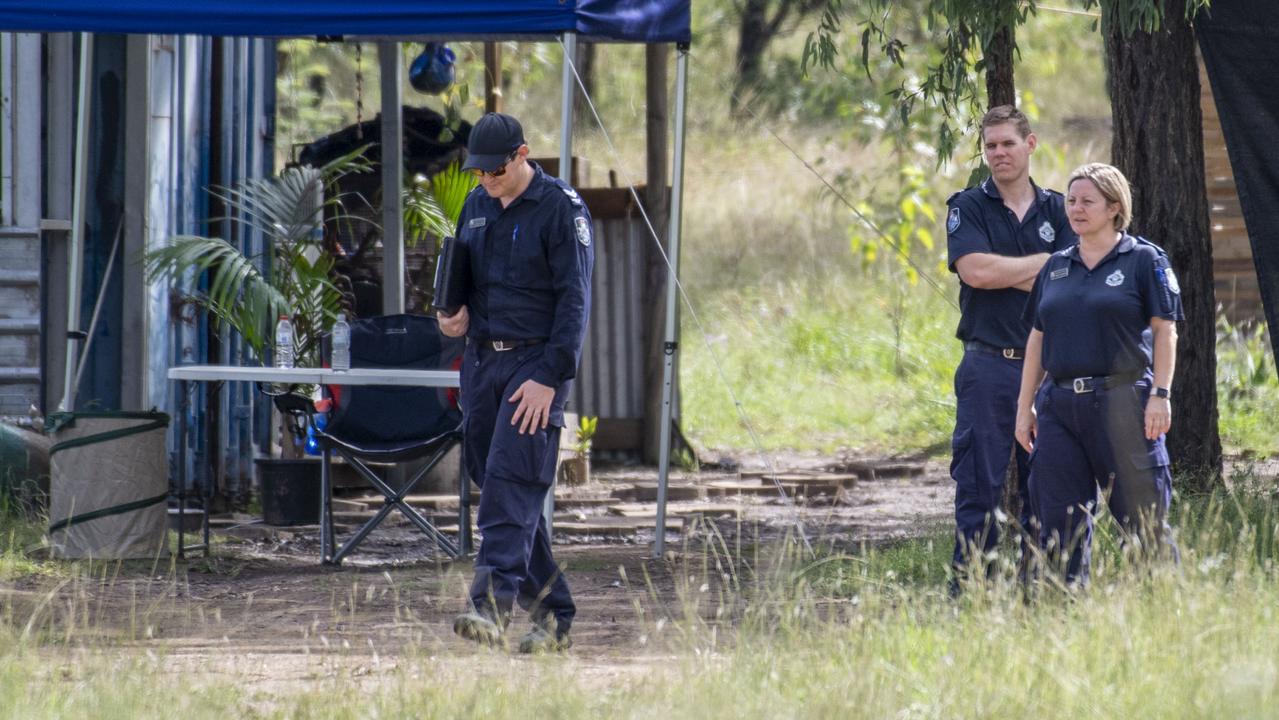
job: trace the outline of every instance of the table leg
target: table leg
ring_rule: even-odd
[[[470,479],[466,471],[465,452],[465,443],[460,443],[459,448],[459,521],[458,525],[459,531],[458,546],[460,554],[464,556],[472,551],[471,513],[470,502]]]
[[[187,454],[187,415],[189,407],[187,380],[178,381],[178,430],[177,434],[178,456],[176,472],[179,507],[179,528],[178,559],[185,559],[185,553],[186,480]]]
[[[320,533],[321,561],[323,565],[333,562],[333,533],[331,509],[331,450],[326,447],[322,452],[320,500]]]

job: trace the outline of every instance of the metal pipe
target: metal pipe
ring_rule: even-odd
[[[668,256],[669,260],[666,298],[665,341],[659,453],[659,476],[654,551],[654,557],[661,559],[664,555],[666,510],[671,448],[673,387],[676,355],[678,351],[677,302],[677,283],[679,271],[679,249],[681,225],[685,148],[688,58],[688,46],[681,44],[677,50],[677,65],[673,172],[668,236]]]
[[[559,168],[558,177],[567,183],[571,183],[573,112],[575,81],[574,65],[577,45],[577,37],[575,33],[565,33],[562,38],[563,57],[562,68],[561,125]],[[543,513],[548,533],[552,533],[555,502],[555,479],[553,479],[544,504]],[[565,429],[571,433],[571,428]],[[558,447],[553,450],[558,453]]]
[[[88,131],[92,98],[92,84],[90,80],[93,50],[93,34],[81,33],[77,120],[74,166],[71,229],[69,236],[67,288],[68,297],[67,318],[67,336],[64,370],[63,396],[58,410],[67,411],[73,410],[76,391],[74,385],[77,338],[72,335],[79,332],[80,317],[81,266],[84,241],[84,224],[87,175]]]
[[[405,303],[403,222],[402,199],[403,177],[402,141],[403,135],[402,100],[402,65],[398,42],[378,42],[378,51],[381,79],[382,106],[381,121],[381,164],[382,180],[383,276],[382,280],[383,314],[404,313]]]

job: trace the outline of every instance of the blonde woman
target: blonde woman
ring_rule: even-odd
[[[1154,244],[1125,232],[1132,215],[1131,193],[1126,178],[1113,166],[1093,163],[1074,170],[1067,185],[1066,205],[1069,222],[1081,240],[1078,245],[1052,255],[1037,277],[1024,314],[1033,326],[1027,342],[1015,431],[1018,442],[1032,454],[1029,488],[1033,513],[1040,523],[1039,542],[1051,560],[1064,566],[1067,583],[1087,583],[1093,518],[1099,488],[1125,533],[1125,541],[1149,554],[1165,551],[1177,557],[1166,518],[1171,496],[1171,476],[1164,435],[1170,425],[1177,321],[1183,319],[1179,287],[1165,252]]]

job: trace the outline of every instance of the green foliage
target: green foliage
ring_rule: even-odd
[[[1226,445],[1247,455],[1273,456],[1279,453],[1279,437],[1275,432],[1275,419],[1279,417],[1279,382],[1266,325],[1262,322],[1244,321],[1237,325],[1232,324],[1222,312],[1217,320],[1217,385],[1221,432]]]
[[[575,430],[575,434],[573,446],[575,453],[580,457],[584,457],[589,455],[592,447],[593,439],[598,427],[598,417],[592,416],[580,416],[578,427]]]
[[[478,182],[472,173],[462,170],[459,162],[455,162],[429,179],[419,175],[414,178],[405,191],[404,203],[405,230],[409,245],[415,245],[428,237],[443,238],[453,235],[465,199]]]
[[[189,290],[189,300],[210,312],[217,321],[235,329],[260,357],[272,341],[271,330],[278,315],[288,315],[293,319],[297,362],[303,366],[318,366],[321,334],[332,324],[341,308],[342,294],[329,277],[335,258],[324,248],[323,235],[326,208],[332,208],[335,222],[350,222],[351,218],[342,211],[345,196],[338,191],[337,179],[348,172],[367,172],[370,164],[362,158],[365,147],[320,167],[289,167],[273,178],[246,180],[230,188],[215,188],[209,191],[226,205],[231,219],[249,232],[262,232],[272,252],[270,275],[264,275],[260,268],[263,258],[246,256],[224,239],[182,235],[171,239],[171,244],[148,253],[144,261],[149,278],[167,277],[174,286],[182,286],[208,271],[207,290]]]
[[[826,450],[849,447],[895,452],[945,449],[954,420],[954,403],[950,384],[961,351],[953,335],[958,312],[930,288],[905,289],[899,275],[887,273],[878,276],[848,272],[817,288],[794,283],[770,289],[756,288],[723,293],[702,313],[711,323],[709,348],[686,321],[682,359],[682,425],[686,433],[703,446],[713,448],[750,448],[752,441],[720,379],[716,359],[767,450],[795,448]]]
[[[941,111],[936,127],[937,160],[941,164],[954,154],[962,134],[956,123],[965,124],[967,118],[979,116],[984,108],[982,79],[979,74],[985,69],[983,52],[995,34],[1023,24],[1036,10],[1035,0],[1024,3],[1007,0],[930,0],[907,4],[898,0],[862,0],[855,9],[858,24],[863,27],[859,40],[860,64],[867,77],[872,79],[872,50],[902,70],[919,63],[910,57],[912,47],[925,58],[923,72],[899,80],[879,81],[880,87],[887,87],[903,125],[908,125],[920,106]],[[841,45],[835,40],[841,29],[842,0],[831,0],[816,30],[807,37],[803,53],[802,70],[815,66],[834,70]]]
[[[958,148],[963,132],[985,109],[982,73],[988,69],[984,52],[994,35],[1006,29],[1012,33],[1014,58],[1018,54],[1016,31],[1037,13],[1037,0],[996,0],[863,0],[850,4],[851,22],[863,28],[856,43],[861,65],[869,79],[878,56],[901,68],[916,67],[921,61],[912,55],[923,56],[924,71],[899,81],[879,79],[879,86],[888,88],[904,125],[923,107],[941,114],[934,127],[938,163],[947,162]],[[841,72],[840,54],[849,55],[854,41],[838,39],[847,20],[844,0],[828,0],[817,26],[806,38],[800,67],[805,75],[811,66]],[[1126,0],[1103,4],[1104,21],[1119,23],[1126,36],[1138,31],[1153,32],[1163,25],[1164,0]],[[1192,18],[1210,0],[1185,0],[1186,18]],[[1097,6],[1100,0],[1085,0],[1085,7]],[[928,33],[920,37],[920,22]]]
[[[276,44],[277,69],[276,90],[278,100],[276,117],[280,154],[277,160],[280,165],[292,158],[296,147],[338,130],[352,122],[358,114],[367,120],[376,114],[377,66],[375,45],[337,42],[319,42],[308,39],[283,39]],[[357,103],[364,106],[357,111]]]
[[[865,267],[874,266],[884,243],[891,245],[892,255],[910,287],[917,285],[920,279],[917,262],[911,258],[916,257],[928,264],[927,272],[945,272],[944,262],[934,264],[928,261],[939,258],[940,248],[931,230],[937,225],[937,214],[934,208],[943,206],[942,200],[934,196],[934,188],[927,180],[923,169],[904,162],[899,168],[898,200],[895,207],[885,204],[876,206],[863,202],[859,208],[863,215],[872,219],[880,232],[876,232],[865,223],[856,223],[850,226],[850,244],[853,254],[862,258]]]
[[[1137,32],[1152,33],[1158,31],[1163,25],[1166,18],[1166,5],[1172,5],[1161,0],[1127,0],[1103,3],[1099,0],[1084,0],[1084,9],[1101,8],[1103,23],[1118,23],[1123,35],[1130,36]],[[1184,17],[1189,21],[1193,19],[1201,9],[1209,7],[1211,0],[1185,0]]]
[[[22,577],[56,574],[57,568],[38,561],[33,557],[35,551],[44,547],[44,530],[48,525],[48,518],[42,514],[34,517],[10,502],[7,496],[0,495],[0,581],[10,581]]]

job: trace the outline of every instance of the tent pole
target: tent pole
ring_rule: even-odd
[[[563,38],[564,59],[562,68],[561,127],[559,167],[558,177],[571,184],[573,179],[571,173],[573,116],[573,110],[575,83],[573,65],[576,56],[577,38],[575,33],[564,33]]]
[[[677,47],[677,60],[673,172],[668,235],[668,276],[667,281],[664,356],[659,455],[659,476],[654,551],[654,558],[664,558],[666,510],[671,450],[673,386],[678,340],[677,314],[678,304],[679,250],[682,214],[682,197],[684,174],[688,63],[688,44],[681,43]]]
[[[92,33],[81,33],[77,110],[77,125],[75,145],[71,229],[69,235],[67,289],[67,335],[64,374],[63,396],[59,406],[59,411],[71,411],[74,407],[76,389],[74,385],[76,374],[78,334],[80,330],[80,304],[82,255],[84,244],[84,223],[86,198],[88,129],[92,96],[92,86],[90,79],[94,43]]]
[[[573,110],[575,90],[575,78],[573,66],[576,58],[577,38],[576,33],[565,33],[562,37],[563,58],[562,67],[561,118],[561,132],[558,177],[567,183],[572,183],[572,150]],[[555,480],[553,477],[551,486],[544,504],[543,513],[548,532],[553,531],[553,520],[555,504]],[[566,428],[571,433],[574,428]]]
[[[385,41],[377,43],[381,78],[381,157],[382,191],[383,269],[382,286],[383,314],[397,314],[405,312],[405,270],[402,203],[403,169],[402,66],[399,42]]]

